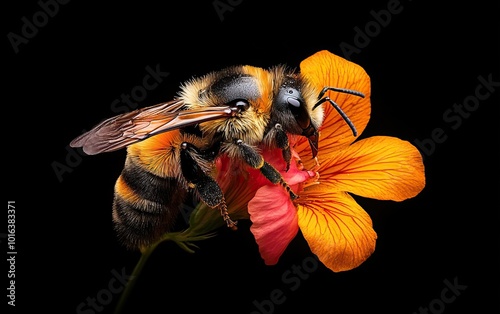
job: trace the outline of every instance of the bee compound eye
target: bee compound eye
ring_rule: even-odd
[[[249,107],[250,106],[247,100],[236,100],[234,106],[241,112],[246,111]]]

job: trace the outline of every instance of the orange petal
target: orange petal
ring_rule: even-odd
[[[329,91],[324,96],[330,97],[342,110],[352,122],[356,128],[359,136],[365,128],[369,120],[371,111],[370,100],[371,89],[370,84],[370,78],[362,67],[345,59],[324,50],[317,53],[302,61],[300,65],[301,74],[316,88],[318,93],[326,86],[355,90],[364,94],[365,98],[343,93]],[[355,140],[351,129],[335,109],[327,101],[322,105],[325,110],[325,119],[320,129],[319,148],[320,154],[329,151],[335,151],[344,148]],[[304,160],[309,160],[311,155],[307,142],[302,139],[296,149]]]
[[[337,193],[328,192],[321,189],[315,190],[316,185],[309,190],[308,199],[298,204],[298,225],[311,250],[326,267],[336,272],[349,270],[358,266],[366,260],[374,251],[377,236],[372,227],[372,222],[369,216],[356,202],[349,194],[341,192]]]
[[[361,140],[342,151],[326,156],[320,168],[320,182],[324,185],[336,190],[345,191],[365,197],[387,200],[401,201],[416,196],[425,187],[425,175],[422,157],[417,148],[410,143],[394,137],[378,136]]]

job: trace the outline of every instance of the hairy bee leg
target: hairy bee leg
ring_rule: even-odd
[[[261,173],[273,183],[276,184],[280,184],[289,194],[291,199],[294,200],[298,198],[298,195],[294,193],[288,183],[284,181],[281,175],[273,166],[266,162],[264,162],[264,164],[260,169]]]
[[[262,174],[270,181],[274,184],[280,184],[289,194],[293,201],[299,197],[292,190],[290,186],[284,181],[280,173],[271,165],[264,160],[263,156],[258,153],[254,148],[246,144],[241,140],[237,140],[236,143],[240,149],[241,152],[244,159],[248,165],[255,169],[259,169]]]
[[[209,206],[209,207],[214,208],[218,207],[223,218],[229,228],[236,229],[236,223],[230,218],[224,196],[223,192],[217,182],[211,177],[205,173],[196,161],[191,154],[199,155],[202,153],[193,145],[184,141],[181,145],[180,162],[181,160],[181,170],[184,177],[188,182],[189,186],[195,188],[201,200]]]
[[[286,133],[283,129],[281,124],[276,124],[274,127],[276,136],[275,137],[275,142],[276,146],[282,150],[282,155],[286,163],[286,171],[288,171],[290,167],[291,157],[291,150],[289,144],[288,137]]]
[[[222,190],[215,180],[211,177],[203,173],[204,174],[199,174],[198,179],[194,180],[190,180],[190,184],[193,184],[196,189],[201,200],[211,207],[215,209],[217,206],[223,219],[226,223],[228,227],[235,230],[237,222],[233,221],[230,217]]]

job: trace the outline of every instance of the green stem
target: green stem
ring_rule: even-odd
[[[130,279],[127,283],[118,303],[114,313],[117,314],[121,314],[128,297],[130,294],[138,279],[140,274],[151,254],[155,249],[159,243],[155,243],[143,251],[140,258],[133,271]]]
[[[194,251],[188,246],[194,246],[189,241],[197,241],[209,238],[212,235],[199,236],[195,236],[191,237],[187,236],[182,233],[167,233],[157,242],[146,248],[142,251],[141,256],[132,273],[130,279],[127,283],[123,292],[119,300],[116,308],[114,314],[121,314],[128,298],[144,267],[144,266],[152,253],[161,242],[168,240],[174,241],[176,243],[182,248],[188,252],[193,253]]]
[[[222,225],[219,214],[217,212],[210,209],[203,211],[199,213],[200,206],[199,204],[195,210],[197,214],[195,218],[191,217],[190,227],[182,232],[177,232],[167,233],[162,236],[160,240],[153,244],[143,250],[140,258],[133,271],[130,279],[127,283],[118,303],[114,313],[118,314],[122,313],[127,300],[144,266],[152,253],[161,242],[169,240],[174,242],[187,252],[193,253],[193,247],[197,247],[191,242],[207,239],[213,236],[213,230],[219,227]],[[201,227],[195,228],[193,230],[192,226],[197,226],[201,224]],[[213,223],[201,223],[199,221],[206,222],[207,221]],[[196,221],[196,217],[200,220]]]

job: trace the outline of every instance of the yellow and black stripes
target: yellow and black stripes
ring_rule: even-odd
[[[165,178],[157,176],[138,164],[134,157],[129,155],[127,156],[126,165],[116,183],[115,188],[115,194],[113,206],[113,217],[115,229],[122,243],[128,247],[132,248],[143,247],[159,239],[162,234],[170,230],[174,223],[179,212],[179,208],[184,200],[187,192],[179,183],[177,178],[169,177]]]

